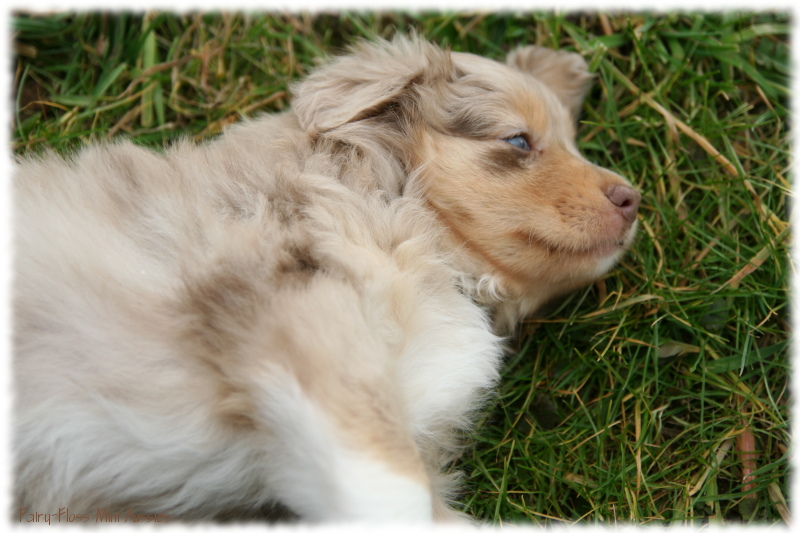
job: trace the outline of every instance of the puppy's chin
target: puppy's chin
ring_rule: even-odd
[[[548,301],[591,284],[609,272],[627,252],[635,238],[638,223],[634,221],[622,231],[622,235],[610,239],[603,237],[594,240],[594,244],[587,244],[577,249],[566,242],[560,246],[554,243],[548,244],[534,239],[522,240],[518,234],[506,240],[499,239],[489,242],[478,242],[465,238],[465,249],[482,262],[485,268],[493,272],[493,276],[514,311],[507,310],[509,324],[534,312]]]
[[[624,234],[622,238],[604,243],[602,243],[591,249],[577,254],[586,257],[586,275],[589,279],[588,284],[603,276],[611,270],[620,260],[628,250],[633,242],[638,228],[638,222],[634,221]]]

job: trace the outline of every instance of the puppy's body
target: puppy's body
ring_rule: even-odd
[[[363,45],[297,86],[293,112],[249,122],[204,145],[180,144],[161,156],[126,143],[88,149],[67,163],[55,157],[23,162],[16,171],[15,412],[16,490],[19,506],[40,513],[66,506],[74,513],[127,510],[198,519],[255,510],[276,502],[309,520],[412,519],[447,518],[453,480],[440,472],[458,449],[457,437],[494,383],[502,349],[492,323],[509,325],[554,295],[589,282],[609,269],[633,237],[638,195],[617,176],[584,162],[574,147],[574,112],[586,86],[585,65],[574,56],[523,48],[509,59],[512,68],[469,55],[449,54],[420,41],[400,39],[391,44]],[[557,76],[535,75],[538,67],[561,61]],[[529,151],[507,141],[524,133]]]

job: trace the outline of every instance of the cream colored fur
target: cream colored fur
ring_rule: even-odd
[[[294,88],[293,112],[242,123],[209,144],[180,143],[160,154],[123,142],[88,148],[66,161],[53,155],[19,161],[15,168],[14,393],[15,494],[20,512],[54,513],[61,507],[96,517],[97,510],[168,514],[174,518],[209,518],[257,513],[276,503],[311,521],[448,519],[457,516],[448,503],[457,491],[457,475],[444,473],[461,446],[460,438],[496,381],[502,352],[500,335],[551,297],[595,280],[610,268],[633,239],[638,196],[621,177],[585,162],[574,145],[576,117],[590,77],[580,56],[527,46],[514,52],[506,65],[469,55],[449,53],[419,39],[399,37],[392,42],[364,43],[324,66]],[[531,150],[514,147],[504,139],[524,134]]]

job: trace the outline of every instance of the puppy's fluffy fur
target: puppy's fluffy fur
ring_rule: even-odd
[[[206,145],[180,144],[159,155],[125,142],[89,148],[67,161],[54,156],[18,162],[15,172],[15,236],[14,335],[16,496],[20,508],[48,514],[66,506],[73,513],[128,511],[196,519],[250,512],[278,503],[306,520],[432,520],[456,516],[448,504],[455,481],[442,471],[459,447],[457,437],[498,377],[502,332],[551,297],[593,281],[612,266],[633,238],[639,196],[620,176],[585,161],[575,147],[576,117],[591,77],[578,55],[525,46],[511,54],[506,65],[471,55],[447,52],[419,39],[400,37],[391,42],[363,43],[324,66],[294,88],[293,112],[246,122]]]

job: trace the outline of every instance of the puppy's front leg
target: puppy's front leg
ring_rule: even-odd
[[[271,317],[265,333],[271,352],[263,367],[250,376],[254,406],[267,429],[272,459],[268,474],[269,484],[280,501],[304,518],[322,522],[352,521],[431,522],[433,507],[430,481],[412,435],[411,425],[393,373],[393,353],[358,293],[345,283],[319,275],[302,287],[276,295],[272,308],[279,311]]]
[[[281,502],[305,519],[317,522],[430,522],[432,518],[432,499],[428,480],[403,455],[413,455],[413,450],[397,450],[392,458],[374,442],[361,442],[342,428],[340,422],[333,419],[325,407],[307,396],[298,383],[287,376],[280,389],[271,390],[270,422],[273,429],[271,450],[275,458],[269,473],[270,484]],[[376,429],[386,423],[376,418]]]

